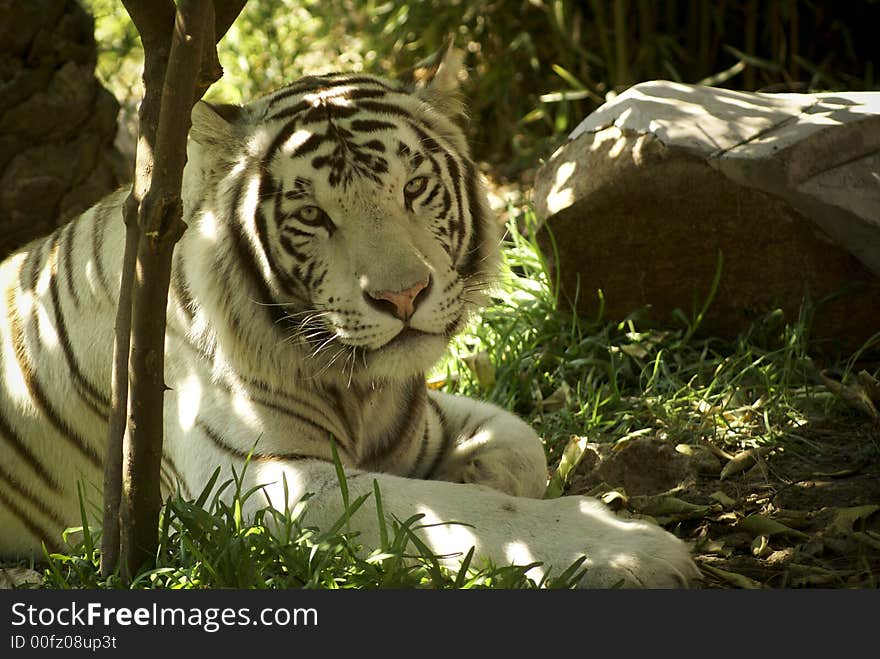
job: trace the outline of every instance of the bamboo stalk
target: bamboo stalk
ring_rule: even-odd
[[[746,7],[746,18],[745,41],[744,52],[753,57],[757,55],[756,50],[757,34],[758,12],[758,0],[748,0]],[[748,65],[744,73],[744,85],[747,90],[755,90],[757,85],[756,80],[756,72],[753,65]]]
[[[615,87],[620,87],[625,88],[630,86],[631,82],[628,46],[629,35],[626,26],[626,19],[629,4],[628,0],[614,0],[613,8],[616,68],[616,76]]]

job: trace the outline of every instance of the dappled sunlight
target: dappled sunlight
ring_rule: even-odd
[[[491,429],[482,429],[465,440],[458,443],[457,450],[462,453],[467,453],[475,451],[482,447],[491,443],[494,438]]]
[[[281,148],[281,152],[288,156],[300,147],[313,135],[312,131],[304,129],[300,129],[296,131],[286,140]]]
[[[567,161],[560,165],[557,169],[553,185],[547,197],[547,205],[550,212],[554,213],[571,205],[574,200],[574,194],[573,189],[569,182],[575,174],[578,164],[574,161]]]
[[[424,516],[417,522],[430,547],[434,548],[452,546],[466,548],[477,546],[478,550],[480,544],[472,529],[449,519],[443,519],[424,503],[415,503],[416,512]],[[464,555],[447,557],[454,562],[460,562]]]
[[[258,431],[262,429],[261,416],[259,411],[244,392],[238,391],[234,391],[232,401],[232,409],[238,418],[251,430]]]
[[[178,401],[178,421],[182,430],[189,431],[194,427],[200,410],[203,391],[200,376],[196,373],[191,373],[176,383],[176,388]]]
[[[525,566],[533,563],[540,562],[535,556],[527,544],[519,540],[515,540],[506,544],[504,548],[504,555],[508,564],[513,565]],[[541,565],[531,568],[527,573],[529,577],[539,583],[544,577],[546,573],[545,566]]]
[[[287,462],[280,460],[266,460],[268,461],[250,462],[246,468],[254,474],[252,481],[259,484],[262,496],[273,509],[285,512],[294,515],[301,511],[304,503],[302,499],[308,494],[310,484],[302,470],[296,469],[291,469]]]
[[[257,210],[261,201],[260,196],[260,187],[261,177],[256,174],[252,174],[244,189],[243,199],[240,216],[243,220],[246,226],[245,236],[256,236],[260,234],[255,225],[255,219],[258,214]],[[258,248],[255,252],[257,264],[261,270],[262,274],[266,281],[273,281],[274,277],[271,266],[264,250]]]
[[[341,107],[349,107],[353,105],[351,99],[347,98],[349,93],[356,88],[350,85],[342,85],[332,87],[328,89],[320,90],[316,92],[303,95],[303,100],[313,107],[319,107],[329,102],[333,105]]]
[[[51,316],[43,303],[39,302],[36,306],[36,311],[38,322],[39,332],[39,336],[41,343],[41,347],[51,351],[59,348],[59,337],[54,324],[54,320]]]
[[[97,292],[102,289],[98,274],[96,265],[93,259],[86,260],[84,272],[89,290],[93,296],[97,297]]]
[[[601,521],[604,526],[610,527],[617,531],[630,532],[642,532],[642,525],[636,524],[629,520],[625,520],[608,513],[604,505],[597,500],[590,498],[580,498],[578,501],[580,512],[586,517]]]
[[[665,143],[675,143],[687,148],[710,152],[723,151],[755,137],[799,114],[814,102],[811,97],[799,95],[776,95],[741,92],[661,81],[651,81],[635,85],[590,115],[570,134],[570,140],[586,133],[594,133],[614,125],[624,131],[652,134]]]
[[[204,237],[212,242],[216,242],[219,238],[217,218],[212,211],[208,210],[201,213],[198,224],[198,229],[200,236]]]

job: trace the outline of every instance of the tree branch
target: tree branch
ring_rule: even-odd
[[[247,0],[217,0],[219,14],[215,17],[213,0],[179,0],[177,10],[172,0],[122,0],[142,38],[145,56],[144,74],[145,96],[139,112],[139,134],[134,183],[124,210],[126,229],[125,249],[116,324],[112,386],[113,409],[108,429],[108,450],[104,478],[104,534],[102,542],[102,573],[109,576],[121,562],[122,577],[128,579],[155,554],[161,498],[159,483],[163,434],[165,313],[174,245],[183,233],[181,186],[192,106],[222,73],[214,46],[218,37],[224,35]]]

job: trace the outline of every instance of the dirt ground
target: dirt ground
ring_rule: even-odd
[[[567,493],[584,493],[600,497],[623,514],[648,516],[692,544],[697,562],[704,574],[704,588],[880,588],[880,423],[855,419],[846,419],[803,427],[778,448],[768,451],[759,449],[731,456],[708,446],[677,446],[659,438],[641,437],[613,449],[605,445],[588,445],[583,461],[572,478]]]

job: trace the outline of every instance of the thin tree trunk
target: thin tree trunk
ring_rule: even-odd
[[[104,533],[102,543],[102,574],[109,575],[119,566],[126,581],[154,556],[158,538],[158,519],[161,502],[159,483],[163,435],[165,313],[173,249],[185,229],[182,219],[181,185],[192,106],[222,73],[214,46],[243,8],[246,0],[229,0],[215,4],[210,0],[179,0],[176,14],[173,1],[123,0],[143,41],[145,98],[141,106],[135,183],[125,206],[126,239],[115,336],[112,393],[113,409],[108,430],[108,446],[104,478]]]

